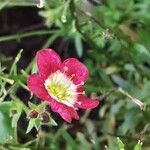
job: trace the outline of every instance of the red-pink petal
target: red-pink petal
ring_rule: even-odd
[[[69,112],[72,117],[73,118],[77,120],[79,120],[79,117],[77,111],[71,107],[66,106]]]
[[[72,119],[73,118],[78,120],[79,118],[78,114],[77,113],[74,109],[63,104],[58,102],[57,101],[52,99],[50,104],[52,111],[59,113],[60,116],[66,121],[70,123],[71,123]]]
[[[46,78],[52,73],[59,69],[60,69],[61,64],[61,60],[59,56],[54,50],[50,49],[45,49],[38,51],[36,55],[37,63],[40,75],[44,77],[45,78]]]
[[[80,93],[84,92],[84,87],[80,86],[82,87],[77,88],[77,92],[81,92]],[[82,93],[81,95],[83,95]]]
[[[44,80],[36,74],[33,74],[29,76],[27,83],[27,85],[29,89],[30,90],[38,97],[44,100],[48,100],[50,97],[47,92],[44,86]]]
[[[99,101],[97,100],[90,99],[84,96],[79,96],[78,99],[77,103],[75,105],[76,107],[84,109],[92,109],[98,106],[99,105]]]
[[[63,72],[64,68],[67,68],[67,71],[65,72],[70,78],[73,74],[74,77],[71,79],[73,80],[75,84],[80,84],[81,82],[85,82],[88,78],[88,70],[86,66],[76,59],[74,58],[69,58],[65,60],[62,65],[62,70]]]

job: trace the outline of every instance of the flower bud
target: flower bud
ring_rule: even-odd
[[[29,114],[29,118],[37,118],[38,114],[38,112],[34,110],[32,110]]]
[[[44,123],[48,123],[50,120],[49,114],[45,112],[44,111],[41,115],[42,122]]]

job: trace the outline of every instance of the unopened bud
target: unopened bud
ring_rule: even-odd
[[[29,114],[29,118],[37,118],[38,114],[38,112],[34,110],[32,110]]]
[[[41,114],[41,116],[42,122],[46,123],[50,121],[50,118],[48,113],[45,112]]]

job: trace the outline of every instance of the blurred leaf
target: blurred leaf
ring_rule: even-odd
[[[49,103],[45,101],[40,104],[38,105],[33,104],[35,103],[28,102],[29,107],[31,110],[35,110],[39,113],[45,112],[47,104],[48,106],[49,104]]]
[[[139,112],[139,114],[137,109],[135,109],[131,108],[131,109],[126,112],[124,118],[124,122],[121,124],[119,130],[120,128],[121,135],[123,132],[124,136],[127,132],[134,133],[135,131],[135,129],[138,123],[140,123],[140,121],[142,118],[142,113]]]
[[[105,71],[107,75],[118,73],[120,70],[121,69],[116,66],[109,66],[111,67],[107,67]]]
[[[17,127],[18,121],[21,115],[21,112],[18,112],[12,116],[12,128],[13,128]]]
[[[82,41],[80,37],[80,36],[77,35],[75,38],[75,45],[77,53],[79,57],[82,57],[83,53],[83,48]]]
[[[1,127],[0,136],[0,143],[11,142],[11,140],[13,136],[14,131],[12,127],[11,126],[11,118],[6,114],[0,111],[0,129]]]
[[[14,107],[15,105],[15,103],[11,101],[6,101],[8,102],[4,102],[0,103],[0,110],[1,112],[9,114],[10,109]]]
[[[117,138],[117,143],[119,150],[125,150],[124,147],[124,143],[119,139],[121,138]]]
[[[57,126],[58,125],[54,119],[50,116],[50,125],[53,126]]]
[[[35,110],[37,108],[37,104],[36,106],[33,102],[32,104],[29,100],[28,104],[30,109],[31,108],[33,110]]]
[[[66,141],[68,145],[69,149],[77,150],[75,149],[77,149],[77,145],[75,141],[70,135],[71,134],[66,133],[68,132],[63,132],[62,137],[63,135],[63,137]]]
[[[143,45],[139,44],[135,44],[134,46],[135,52],[134,51],[133,56],[136,62],[138,63],[148,61],[150,64],[150,51]]]
[[[26,132],[26,135],[28,133],[35,127],[37,131],[39,129],[41,122],[42,121],[38,118],[32,118],[34,119],[30,119]]]
[[[80,145],[79,150],[86,149],[87,150],[91,150],[91,146],[90,145],[85,138],[84,134],[80,132],[78,132],[77,135],[78,140],[80,143]]]
[[[23,108],[22,104],[16,101],[9,101],[7,102],[3,102],[0,104],[0,108],[1,112],[2,112],[11,117],[12,117],[12,121],[11,122],[12,128],[17,127],[17,124],[22,112]]]
[[[142,143],[140,141],[135,145],[134,150],[142,150]]]

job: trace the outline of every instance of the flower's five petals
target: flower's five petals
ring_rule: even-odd
[[[52,111],[59,113],[59,114],[66,122],[71,123],[72,119],[73,118],[78,120],[79,118],[79,117],[76,111],[72,108],[67,106],[52,99],[50,104]]]
[[[27,83],[30,90],[31,91],[38,97],[44,100],[46,100],[50,102],[50,106],[52,110],[53,111],[58,113],[63,119],[69,123],[71,123],[71,122],[73,118],[77,120],[79,119],[79,117],[77,111],[78,108],[87,109],[92,109],[98,106],[99,105],[99,101],[90,99],[82,95],[85,93],[84,90],[83,86],[86,81],[87,81],[88,77],[88,71],[87,67],[76,59],[75,58],[71,58],[67,59],[62,63],[60,58],[56,52],[51,49],[45,49],[37,52],[36,58],[39,72],[37,73],[39,74],[33,74],[29,76]]]
[[[76,59],[74,58],[69,58],[65,60],[62,64],[62,70],[65,68],[67,68],[67,71],[65,73],[70,77],[72,77],[73,82],[76,84],[80,84],[82,82],[86,82],[86,81],[88,78],[88,71],[87,67]]]
[[[44,82],[42,78],[40,78],[37,74],[33,74],[29,76],[27,83],[29,90],[33,92],[36,96],[44,100],[48,100],[50,96],[49,97],[48,93],[44,87]]]
[[[90,99],[84,96],[80,96],[79,95],[78,100],[75,105],[76,107],[84,109],[92,109],[98,106],[99,105],[99,101],[97,100]]]
[[[46,79],[49,75],[59,69],[60,69],[61,64],[61,60],[59,56],[54,50],[50,49],[46,49],[38,51],[36,56],[37,62],[38,67],[40,75]]]

